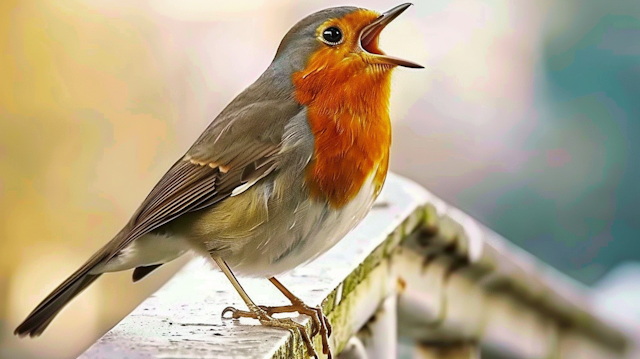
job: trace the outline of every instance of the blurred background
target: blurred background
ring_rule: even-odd
[[[18,340],[10,332],[37,303],[120,228],[164,172],[182,154],[220,110],[268,66],[283,35],[301,17],[327,6],[345,5],[345,1],[253,0],[224,1],[2,0],[0,6],[0,358],[64,358],[76,356],[172,274],[181,263],[175,263],[133,286],[129,272],[105,277],[69,305],[39,340]],[[402,69],[395,71],[391,104],[394,132],[391,169],[412,179],[578,281],[597,288],[603,308],[632,326],[640,323],[637,298],[640,292],[640,217],[640,2],[633,0],[442,0],[416,0],[414,6],[382,33],[381,47],[391,54],[414,60],[426,66],[424,71]],[[398,4],[397,0],[356,0],[346,3],[383,11]]]

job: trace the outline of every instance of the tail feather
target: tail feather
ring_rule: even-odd
[[[35,337],[41,335],[58,313],[73,299],[97,279],[102,274],[88,274],[92,269],[104,260],[107,254],[106,250],[100,250],[95,254],[80,268],[61,284],[38,305],[14,331],[15,334],[21,337],[28,336]]]
[[[155,265],[146,266],[142,266],[136,267],[133,273],[132,278],[133,282],[136,282],[142,279],[156,269],[162,265],[163,264],[153,264]]]

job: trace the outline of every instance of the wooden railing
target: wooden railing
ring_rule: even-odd
[[[319,259],[279,279],[309,305],[321,304],[333,325],[332,348],[342,358],[390,359],[395,358],[542,358],[634,358],[635,344],[625,333],[595,315],[589,304],[589,291],[534,258],[460,211],[449,206],[416,184],[391,174],[380,201],[359,227]],[[305,358],[305,350],[298,337],[284,330],[263,327],[251,319],[234,320],[221,318],[222,309],[231,305],[242,308],[241,300],[223,275],[202,259],[194,259],[173,278],[85,352],[81,359],[116,358]],[[265,279],[240,279],[255,302],[265,305],[286,304],[286,299]],[[296,317],[301,322],[311,327],[307,317]],[[321,353],[321,341],[316,337],[316,349]]]

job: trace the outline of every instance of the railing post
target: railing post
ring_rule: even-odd
[[[393,295],[386,298],[381,304],[377,311],[359,332],[355,336],[350,339],[342,353],[338,357],[338,359],[392,359],[397,357],[398,348],[397,329],[397,296]]]
[[[376,312],[367,325],[360,332],[358,336],[362,338],[369,359],[389,359],[396,358],[397,354],[397,324],[397,296],[393,295],[386,298]]]

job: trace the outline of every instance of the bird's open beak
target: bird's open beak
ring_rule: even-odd
[[[378,48],[378,43],[379,35],[384,28],[392,21],[413,4],[410,3],[406,3],[395,7],[384,13],[361,31],[360,38],[360,45],[362,50],[370,54],[375,62],[383,64],[413,68],[425,68],[417,63],[387,55]]]

